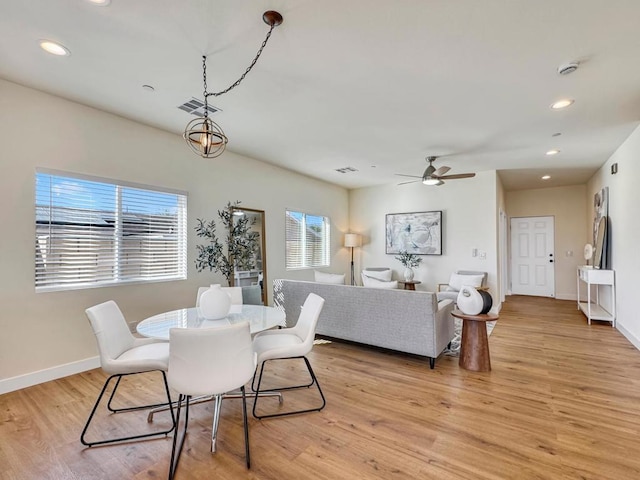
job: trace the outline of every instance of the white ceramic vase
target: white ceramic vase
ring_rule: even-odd
[[[203,292],[200,298],[200,307],[202,314],[205,318],[214,320],[226,317],[229,313],[232,301],[230,296],[222,290],[220,284],[212,284],[209,289]]]
[[[456,302],[458,309],[467,315],[475,315],[488,313],[492,306],[492,297],[487,291],[479,291],[475,288],[470,286],[462,286],[458,295]]]
[[[403,273],[404,279],[407,282],[413,281],[414,275],[414,271],[409,267],[405,267],[404,274]]]

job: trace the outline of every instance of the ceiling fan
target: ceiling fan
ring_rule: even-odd
[[[451,168],[447,166],[442,166],[436,169],[433,165],[433,163],[438,157],[434,156],[430,156],[426,158],[429,164],[421,177],[413,175],[397,174],[395,175],[421,179],[400,183],[397,185],[402,185],[410,183],[414,183],[420,181],[426,185],[436,186],[443,185],[445,180],[461,179],[466,178],[471,178],[475,176],[475,173],[466,173],[449,175],[445,175]]]

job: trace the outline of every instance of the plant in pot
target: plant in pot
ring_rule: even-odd
[[[200,272],[206,269],[220,273],[225,277],[227,284],[231,286],[231,279],[236,268],[240,270],[250,270],[256,267],[256,260],[259,249],[259,233],[251,229],[256,219],[250,220],[244,216],[233,216],[233,208],[239,206],[241,202],[237,201],[233,203],[229,202],[224,210],[218,210],[217,214],[220,222],[225,231],[224,236],[219,238],[217,231],[217,225],[215,220],[208,221],[198,218],[195,229],[197,236],[206,239],[206,243],[196,245],[197,253],[195,261],[197,271]]]
[[[404,251],[400,251],[399,255],[395,257],[405,268],[403,276],[405,281],[408,282],[412,281],[414,277],[414,273],[413,268],[418,267],[421,262],[422,262],[422,258],[415,254]]]

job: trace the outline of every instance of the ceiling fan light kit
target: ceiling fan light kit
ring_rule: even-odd
[[[206,63],[207,57],[203,56],[204,115],[191,121],[186,125],[183,137],[191,149],[195,153],[204,158],[213,158],[217,157],[223,153],[226,147],[228,140],[221,127],[208,117],[208,96],[219,96],[228,92],[240,84],[255,65],[267,43],[274,28],[282,24],[283,18],[281,14],[275,11],[267,11],[262,16],[263,20],[270,28],[262,44],[253,60],[239,79],[227,88],[219,92],[207,92]]]
[[[465,173],[461,174],[445,175],[451,168],[447,166],[442,166],[436,169],[433,165],[433,163],[438,157],[434,156],[430,156],[425,159],[429,164],[421,177],[411,175],[397,174],[395,175],[422,179],[420,180],[424,185],[431,186],[439,186],[445,184],[444,180],[451,180],[456,179],[471,178],[475,176],[475,173]],[[400,185],[417,182],[418,180],[405,182],[398,184]]]

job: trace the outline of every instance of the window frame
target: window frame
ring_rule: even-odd
[[[285,270],[290,271],[311,269],[329,267],[331,260],[331,218],[325,215],[306,212],[297,209],[285,208]],[[321,254],[322,257],[320,262],[316,263],[306,264],[309,256],[306,252],[306,247],[308,239],[307,235],[303,235],[302,242],[301,252],[298,265],[290,266],[288,265],[295,262],[290,261],[289,244],[289,235],[292,231],[289,227],[289,222],[290,214],[301,215],[303,220],[303,225],[300,230],[301,234],[306,228],[306,221],[307,217],[316,217],[322,219],[322,246],[324,250]]]
[[[34,178],[34,284],[36,292],[68,291],[107,287],[183,280],[187,279],[188,264],[187,260],[187,213],[188,193],[180,190],[70,172],[36,167]],[[78,250],[85,248],[94,255],[96,265],[106,260],[108,267],[97,266],[94,275],[80,281],[64,281],[63,276],[64,267],[55,269],[47,282],[47,273],[42,273],[46,266],[46,260],[42,260],[41,239],[43,227],[50,230],[56,223],[53,216],[65,208],[73,209],[79,212],[79,218],[83,219],[102,214],[113,222],[111,233],[107,228],[101,231],[78,220],[79,228],[71,233],[57,234],[66,242],[65,234],[72,239],[86,235],[107,244],[107,249],[91,247],[80,241]],[[103,209],[86,205],[68,207],[55,205],[51,193],[53,185],[49,186],[49,200],[39,204],[38,180],[40,176],[45,176],[46,181],[53,182],[53,176],[65,181],[81,183],[86,187],[90,182],[101,184],[89,190],[96,197],[113,187],[114,203]],[[154,193],[159,195],[154,202],[142,203],[141,209],[161,208],[163,196],[176,196],[173,214],[168,216],[170,220],[166,222],[157,213],[125,212],[126,208],[135,200],[152,198]],[[147,232],[136,232],[136,225],[132,223],[128,228],[124,226],[124,218],[131,215],[141,218],[148,217]],[[155,248],[159,236],[165,244],[159,255]],[[155,257],[167,252],[167,245],[170,257],[158,263]],[[167,273],[152,272],[155,266],[171,271]],[[176,229],[170,233],[153,231],[158,228]],[[135,246],[137,240],[140,244],[138,250],[130,251],[132,240]],[[38,218],[43,208],[47,216],[43,221]],[[72,263],[74,256],[69,254],[65,261]],[[86,203],[96,202],[95,197],[90,197]],[[87,267],[81,260],[78,270]],[[144,250],[141,244],[149,244],[149,250]],[[132,260],[125,257],[124,253],[131,253]],[[82,254],[76,251],[76,262]],[[129,203],[123,201],[123,197],[129,198]],[[46,255],[58,255],[49,251]],[[52,241],[50,235],[46,241]],[[59,213],[63,218],[66,213]],[[70,223],[72,228],[78,226]]]

